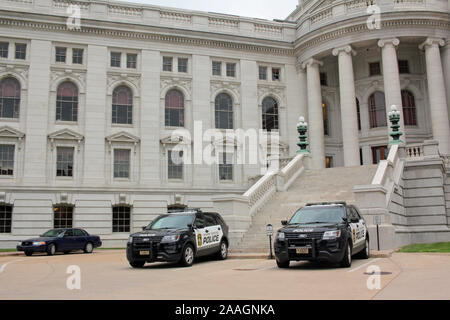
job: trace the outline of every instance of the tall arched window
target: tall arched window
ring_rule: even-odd
[[[369,98],[369,108],[370,128],[384,127],[387,126],[387,121],[385,101],[385,96],[383,92],[375,91]]]
[[[356,98],[356,110],[357,114],[358,126],[358,130],[361,130],[361,125],[360,110],[360,106],[358,98]]]
[[[231,98],[227,93],[222,93],[217,95],[215,99],[215,124],[216,128],[221,129],[233,129],[233,103]]]
[[[410,91],[406,90],[402,90],[401,92],[404,121],[405,126],[406,125],[413,126],[417,125],[416,109],[414,96]]]
[[[20,83],[16,79],[11,77],[7,77],[0,81],[0,118],[19,118],[20,98]]]
[[[130,88],[124,85],[116,87],[113,92],[112,105],[112,123],[117,124],[132,124],[133,103],[133,99],[132,92]]]
[[[279,128],[278,113],[278,105],[275,99],[274,99],[270,97],[266,97],[262,102],[262,126],[263,130],[271,131],[274,130],[278,130]]]
[[[328,111],[327,106],[325,102],[322,103],[323,119],[324,133],[325,135],[329,135],[329,128],[328,115]]]
[[[173,90],[168,91],[165,97],[165,126],[181,127],[185,126],[184,125],[184,97],[182,93],[175,89],[171,89]]]
[[[78,89],[74,83],[68,81],[61,83],[58,87],[57,91],[56,110],[56,120],[63,121],[70,121],[75,122],[77,121],[78,107]]]

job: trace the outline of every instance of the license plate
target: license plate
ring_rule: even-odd
[[[140,251],[140,255],[143,256],[149,256],[150,255],[150,251]]]
[[[309,248],[305,247],[306,248],[296,248],[296,253],[299,254],[308,254],[309,252]]]

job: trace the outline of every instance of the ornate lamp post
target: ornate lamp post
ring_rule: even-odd
[[[308,148],[309,143],[307,140],[307,131],[308,125],[303,116],[301,116],[298,123],[297,124],[297,130],[299,134],[299,142],[296,144],[299,146],[300,150],[297,151],[297,154],[308,153],[307,146]]]
[[[396,105],[392,105],[391,107],[391,111],[388,113],[390,122],[393,123],[391,127],[392,131],[389,135],[394,139],[388,144],[393,145],[403,143],[403,141],[399,139],[403,134],[400,130],[399,132],[400,125],[398,124],[400,120],[400,111],[398,111]]]

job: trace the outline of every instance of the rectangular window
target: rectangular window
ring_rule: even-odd
[[[137,67],[137,54],[127,54],[127,68],[134,69],[138,68]]]
[[[172,71],[173,59],[172,57],[163,57],[163,71],[171,72]]]
[[[130,150],[128,149],[114,149],[114,178],[129,178],[130,176]]]
[[[168,179],[173,179],[182,180],[183,178],[183,152],[181,151],[173,151],[169,150],[168,153]]]
[[[212,74],[215,76],[221,76],[221,72],[222,64],[221,62],[213,61],[212,64]]]
[[[267,67],[261,66],[259,68],[259,80],[267,80]]]
[[[331,156],[326,156],[325,160],[326,164],[326,168],[330,168],[334,167],[333,161],[333,157]]]
[[[16,43],[15,46],[15,59],[19,59],[24,60],[26,59],[26,49],[27,45],[26,44]]]
[[[53,208],[54,212],[54,228],[72,228],[73,222],[73,207],[71,206],[56,206]]]
[[[236,75],[236,64],[234,63],[227,63],[226,66],[226,73],[227,77],[235,77]]]
[[[275,81],[280,81],[281,79],[281,70],[278,68],[272,68],[272,80]]]
[[[188,71],[188,59],[186,58],[178,58],[178,72],[183,73],[187,73]]]
[[[57,156],[56,169],[57,167],[56,176],[59,177],[73,177],[73,172],[74,152],[74,148],[72,147],[57,147]]]
[[[369,75],[372,76],[381,75],[381,71],[380,62],[372,62],[374,63],[369,63]]]
[[[0,176],[12,176],[14,172],[14,158],[15,146],[13,145],[0,145]]]
[[[116,206],[118,207],[113,207],[113,232],[116,233],[130,232],[130,226],[131,208],[127,206]]]
[[[0,205],[0,233],[11,233],[12,217],[12,206],[8,205]]]
[[[3,58],[8,58],[8,53],[9,43],[7,42],[0,42],[0,57]]]
[[[386,160],[388,156],[388,150],[387,146],[376,146],[378,147],[373,147],[371,148],[372,150],[373,164],[377,164],[382,160]]]
[[[119,52],[111,52],[111,57],[110,66],[112,67],[116,67],[120,68],[121,66],[121,53]]]
[[[67,48],[63,47],[56,47],[55,50],[55,61],[58,62],[64,63],[66,62],[66,58]]]
[[[72,63],[75,64],[83,64],[83,49],[74,48],[73,50],[72,48]]]
[[[410,73],[409,70],[409,65],[408,60],[398,60],[399,73],[402,74],[406,74]]]
[[[113,104],[112,107],[112,123],[115,124],[132,124],[132,106],[130,105],[119,105]]]
[[[220,153],[219,156],[219,179],[222,181],[232,181],[233,179],[233,154],[231,153]]]
[[[327,86],[327,74],[322,72],[320,74],[320,82],[322,86]]]

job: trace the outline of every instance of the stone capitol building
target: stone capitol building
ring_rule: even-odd
[[[426,154],[427,141],[436,146],[436,152],[443,160],[441,179],[447,179],[450,148],[450,0],[301,0],[286,19],[267,20],[106,0],[0,0],[0,247],[13,247],[22,239],[59,227],[79,227],[101,236],[105,246],[122,247],[130,234],[139,230],[159,214],[191,207],[218,211],[228,199],[239,201],[264,183],[260,165],[235,163],[235,153],[217,152],[222,161],[216,164],[184,164],[171,160],[175,145],[180,142],[172,133],[181,127],[194,134],[194,122],[201,122],[204,129],[255,129],[279,134],[279,155],[281,169],[296,156],[298,139],[297,124],[301,115],[307,120],[311,170],[323,170],[327,168],[373,166],[388,158],[390,125],[388,114],[394,104],[401,113],[400,128],[405,145],[415,145]],[[248,228],[254,213],[242,216],[237,213],[227,214],[223,216],[230,221],[231,229],[242,235]],[[443,215],[447,229],[450,216],[450,185],[441,185],[439,193]],[[241,148],[235,140],[225,139],[211,142],[219,147]],[[260,200],[250,198],[250,208]]]

